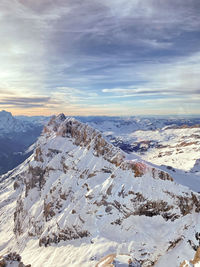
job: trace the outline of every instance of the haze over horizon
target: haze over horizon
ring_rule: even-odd
[[[59,0],[55,1],[47,0],[9,0],[0,0],[0,36],[1,40],[0,49],[0,110],[7,110],[16,115],[49,115],[62,112],[68,115],[141,115],[200,114],[200,19],[199,14],[200,2],[196,0],[183,1],[179,0],[168,0],[164,1],[154,0],[89,0],[85,1],[73,0]]]

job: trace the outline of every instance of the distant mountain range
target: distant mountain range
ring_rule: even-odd
[[[12,169],[24,161],[30,154],[25,152],[29,147],[31,145],[36,141],[42,130],[44,125],[50,118],[44,117],[35,117],[31,118],[27,117],[15,117],[9,112],[5,111],[1,111],[0,114],[0,174],[4,173]]]
[[[159,141],[155,139],[154,130],[160,130],[160,132],[169,127],[174,129],[188,126],[192,127],[196,125],[200,124],[200,119],[197,117],[185,117],[187,118],[179,117],[141,117],[137,116],[127,117],[118,117],[96,116],[90,116],[88,117],[76,117],[76,119],[88,124],[102,132],[107,139],[114,145],[121,148],[123,150],[128,153],[144,153],[151,148],[157,148],[162,146],[162,138],[159,137]],[[26,153],[27,149],[36,141],[40,134],[44,125],[49,121],[50,117],[42,116],[12,116],[11,112],[4,111],[0,111],[0,144],[1,148],[0,153],[0,174],[7,172],[25,160],[30,154]],[[136,136],[137,131],[152,131],[152,137],[142,139]]]

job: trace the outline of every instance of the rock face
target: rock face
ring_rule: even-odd
[[[180,267],[196,267],[200,266],[200,248],[199,246],[194,256],[194,259],[189,261],[189,262],[186,260],[185,260],[181,263]]]
[[[132,260],[130,256],[131,255],[121,255],[112,254],[108,255],[103,258],[97,263],[95,267],[121,267],[119,266],[128,267],[141,267],[140,262],[139,264],[136,260]]]
[[[10,267],[8,266],[17,267],[31,267],[31,266],[29,263],[28,265],[24,265],[22,261],[21,260],[21,256],[15,252],[11,253],[8,254],[0,257],[0,267]]]
[[[171,249],[178,239],[182,240],[182,236],[190,217],[194,213],[198,213],[200,205],[199,196],[185,187],[174,183],[172,177],[167,173],[136,159],[126,160],[126,154],[106,141],[99,132],[89,126],[71,118],[67,118],[62,114],[57,117],[52,118],[44,130],[36,145],[34,153],[25,164],[11,174],[5,179],[13,179],[13,189],[17,196],[16,206],[14,212],[14,234],[18,241],[32,238],[38,240],[38,246],[45,247],[57,244],[62,241],[83,240],[90,240],[92,245],[95,238],[105,238],[111,241],[125,244],[129,253],[134,253],[134,257],[143,266],[153,266],[159,256]],[[162,240],[158,241],[161,237],[157,229],[162,226]],[[168,235],[169,229],[173,224],[174,230]]]

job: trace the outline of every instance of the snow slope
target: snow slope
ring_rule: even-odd
[[[193,119],[183,119],[179,121],[175,119],[163,119],[159,120],[155,118],[147,119],[141,118],[136,122],[136,118],[130,118],[129,120],[121,119],[109,120],[101,121],[97,123],[99,121],[89,121],[88,123],[97,127],[106,137],[112,144],[120,148],[131,155],[137,156],[153,164],[170,173],[178,183],[180,183],[189,187],[195,191],[200,192],[200,170],[199,166],[200,154],[200,126],[197,118]],[[173,126],[169,124],[173,122]]]
[[[89,126],[71,118],[67,118],[62,114],[57,117],[53,117],[44,130],[36,145],[33,155],[22,164],[14,170],[1,177],[0,190],[0,229],[1,233],[0,246],[3,255],[9,251],[15,251],[21,255],[24,263],[31,263],[31,267],[94,266],[105,256],[113,253],[119,255],[115,258],[119,261],[122,254],[129,255],[143,266],[168,266],[168,255],[172,253],[171,262],[173,267],[178,267],[182,261],[193,257],[194,251],[188,240],[195,243],[195,234],[200,232],[199,215],[200,200],[198,195],[187,188],[173,181],[173,177],[166,172],[151,165],[135,157],[131,157],[105,140],[101,133]]]
[[[131,142],[134,142],[134,140],[140,141],[140,142],[145,140],[148,145],[148,142],[153,142],[157,145],[153,147],[143,153],[143,157],[147,160],[153,162],[158,165],[164,164],[169,165],[173,167],[188,171],[194,166],[195,162],[200,156],[200,127],[194,128],[186,127],[188,128],[169,129],[165,129],[153,131],[137,131],[130,134]]]

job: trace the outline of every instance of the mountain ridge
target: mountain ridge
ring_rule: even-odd
[[[103,256],[111,252],[122,251],[132,255],[143,266],[155,265],[161,255],[166,254],[171,248],[173,243],[185,242],[183,236],[188,232],[186,227],[194,227],[193,218],[199,214],[199,195],[185,187],[174,183],[172,177],[167,173],[137,159],[127,159],[127,155],[104,139],[100,132],[72,118],[67,118],[63,114],[52,118],[44,130],[36,145],[34,153],[25,163],[20,166],[4,180],[4,194],[11,194],[1,208],[11,214],[11,209],[15,219],[10,218],[11,223],[12,241],[17,239],[18,244],[13,245],[9,244],[13,249],[22,251],[22,259],[26,259],[28,243],[34,242],[36,250],[32,249],[33,255],[37,255],[37,250],[49,249],[60,244],[68,246],[76,241],[83,250],[87,247],[90,252],[70,265],[70,257],[64,261],[71,266],[92,266]],[[0,244],[6,252],[7,244]],[[101,252],[97,253],[96,248],[101,246]],[[35,261],[35,266],[41,266],[39,262]],[[172,227],[175,231],[169,231],[168,227]],[[4,225],[0,225],[1,229],[5,231]],[[161,234],[162,240],[158,241]],[[158,231],[161,226],[162,232]],[[55,266],[65,266],[61,264]]]

